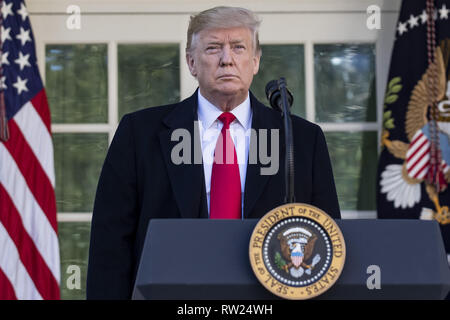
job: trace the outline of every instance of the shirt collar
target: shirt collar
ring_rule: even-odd
[[[202,123],[202,127],[206,129],[210,128],[211,126],[223,112],[222,110],[214,105],[201,95],[200,90],[198,90],[198,120]],[[231,112],[236,118],[245,130],[249,129],[251,125],[251,115],[250,98],[248,93],[247,98],[239,105],[232,110]]]

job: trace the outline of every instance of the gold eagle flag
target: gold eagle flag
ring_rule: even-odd
[[[410,0],[403,1],[397,27],[384,103],[383,117],[382,150],[379,158],[377,192],[377,209],[379,218],[409,219],[413,218],[437,220],[440,224],[447,252],[450,252],[450,193],[449,189],[450,177],[450,38],[450,0]]]

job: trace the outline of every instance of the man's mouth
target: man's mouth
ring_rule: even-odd
[[[239,78],[235,75],[231,74],[224,74],[226,75],[222,75],[217,78],[219,79],[228,79]]]

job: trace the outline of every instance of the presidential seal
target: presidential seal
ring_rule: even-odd
[[[265,215],[257,224],[250,239],[249,252],[251,266],[256,276],[263,286],[274,294],[283,298],[299,300],[308,299],[321,295],[335,283],[341,274],[345,262],[346,250],[343,235],[335,221],[322,210],[314,206],[300,203],[291,203],[277,207]]]

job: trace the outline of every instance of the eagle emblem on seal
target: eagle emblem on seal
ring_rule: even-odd
[[[279,233],[277,238],[280,242],[281,254],[276,252],[275,257],[275,261],[279,269],[281,269],[295,278],[300,278],[304,273],[311,274],[311,271],[320,260],[320,255],[316,254],[310,262],[314,252],[314,247],[318,237],[308,229],[300,227],[293,227]]]

